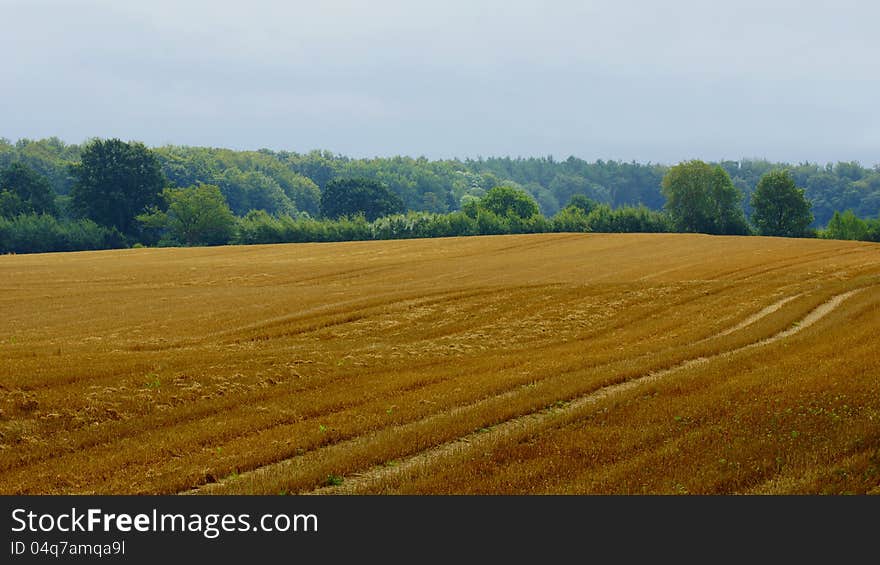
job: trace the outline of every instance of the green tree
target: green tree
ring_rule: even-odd
[[[797,188],[794,179],[787,170],[777,170],[765,174],[758,183],[756,189],[751,198],[753,213],[752,219],[759,233],[766,236],[802,237],[807,233],[807,229],[813,221],[813,216],[811,212],[811,204],[804,196],[804,189]]]
[[[235,218],[218,186],[201,184],[196,186],[179,189],[165,189],[161,194],[167,205],[167,211],[154,209],[136,218],[147,228],[168,230],[165,241],[180,243],[187,245],[220,245],[228,243],[233,235],[236,223]]]
[[[82,150],[82,162],[72,167],[75,182],[71,190],[72,206],[77,213],[93,220],[99,224],[116,228],[127,237],[135,237],[140,226],[135,218],[151,206],[158,206],[161,200],[160,194],[166,183],[159,161],[147,147],[137,142],[126,143],[118,139],[94,140]]]
[[[526,191],[510,186],[503,185],[491,188],[479,202],[479,207],[492,213],[502,218],[509,217],[515,217],[523,219],[527,219],[539,214],[539,207],[536,201]]]
[[[567,205],[554,216],[552,220],[553,230],[559,232],[580,232],[589,231],[591,213],[602,205],[583,194],[575,194],[570,199]]]
[[[9,190],[4,189],[0,191],[0,218],[9,218],[26,213],[26,205],[17,194]]]
[[[299,211],[307,212],[311,215],[317,215],[319,211],[320,201],[320,191],[315,182],[304,176],[296,174],[291,171],[289,179],[285,179],[287,182],[281,185],[284,191]]]
[[[661,185],[661,190],[666,199],[665,207],[671,218],[674,227],[677,231],[716,234],[746,234],[750,231],[741,207],[742,193],[734,186],[728,173],[719,166],[713,166],[698,160],[693,160],[671,167],[663,178]]]
[[[10,217],[21,214],[46,214],[57,215],[58,211],[55,202],[55,195],[47,179],[29,167],[20,163],[14,163],[0,171],[0,216]]]
[[[579,175],[575,175],[560,173],[555,176],[548,186],[548,188],[560,202],[566,201],[575,195],[580,194],[584,195],[594,200],[602,202],[609,203],[611,199],[608,189]]]
[[[574,194],[571,198],[565,208],[575,208],[585,214],[588,214],[600,204],[583,194]]]
[[[866,222],[866,232],[864,236],[864,240],[869,241],[876,242],[880,242],[880,218],[875,219],[871,219]]]
[[[849,240],[865,240],[868,234],[869,226],[866,222],[855,215],[852,210],[847,210],[842,213],[835,211],[827,226],[826,230],[821,233],[821,237],[828,239]]]
[[[223,174],[216,178],[216,183],[220,188],[226,198],[228,203],[235,214],[242,216],[251,210],[263,210],[270,214],[287,214],[296,211],[293,203],[280,186],[273,178],[259,171],[242,172],[237,167],[232,167],[225,170]]]
[[[330,218],[338,218],[342,216],[354,216],[362,213],[369,222],[379,217],[402,212],[404,207],[403,201],[383,184],[377,181],[363,178],[349,178],[347,179],[335,179],[327,183],[321,195],[321,211],[324,216]]]

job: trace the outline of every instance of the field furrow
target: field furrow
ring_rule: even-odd
[[[803,381],[816,385],[815,367],[836,367],[827,377],[851,401],[841,420],[858,411],[858,443],[840,445],[842,466],[863,479],[835,480],[840,489],[862,489],[872,469],[877,430],[865,418],[879,407],[869,392],[880,377],[865,361],[872,348],[860,340],[880,284],[880,251],[876,244],[670,234],[543,234],[427,240],[120,251],[0,257],[0,331],[0,491],[5,493],[344,492],[521,492],[676,491],[656,476],[637,489],[627,482],[639,465],[670,460],[720,430],[757,441],[764,428],[743,429],[740,421],[702,418],[685,434],[669,438],[669,430],[652,427],[660,403],[643,403],[648,414],[627,407],[613,429],[573,430],[578,422],[593,422],[613,407],[703,375],[692,395],[707,414],[734,401],[729,379],[705,380],[773,350],[760,371],[777,386],[785,387],[789,362],[806,362]],[[761,475],[725,479],[703,489],[773,492],[829,484],[829,469],[816,465],[799,481],[781,464],[778,476],[763,464]],[[804,345],[831,335],[816,359]],[[851,368],[839,359],[850,344],[858,354]],[[485,488],[466,484],[456,474],[486,478]],[[583,442],[593,449],[589,465],[576,446]],[[625,430],[642,430],[637,439],[617,440]]]

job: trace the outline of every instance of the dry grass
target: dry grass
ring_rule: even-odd
[[[876,244],[688,235],[611,235],[546,234],[433,240],[122,251],[0,257],[0,493],[65,493],[306,492],[323,486],[330,475],[346,480],[330,492],[576,492],[869,492],[880,488],[880,351],[874,338],[880,330],[880,248]],[[792,332],[816,307],[853,289],[862,289],[802,331]],[[659,379],[642,379],[673,367]]]

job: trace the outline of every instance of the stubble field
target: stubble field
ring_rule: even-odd
[[[423,240],[179,249],[150,249],[0,257],[0,493],[880,493],[880,246],[870,243],[672,234],[545,234]]]

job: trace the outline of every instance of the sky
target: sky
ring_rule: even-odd
[[[297,151],[322,149],[355,157],[405,155],[435,159],[500,156],[554,156],[673,164],[682,160],[760,158],[794,163],[856,160],[867,166],[880,164],[880,31],[880,3],[872,1],[693,1],[445,0],[441,1],[153,0],[0,0],[0,52],[6,53],[0,75],[0,136],[13,140],[54,136],[73,144],[95,137],[142,141],[151,146],[168,144]]]

